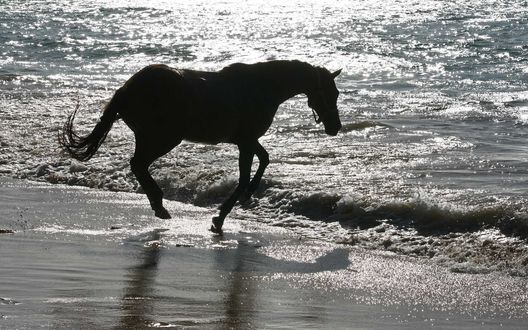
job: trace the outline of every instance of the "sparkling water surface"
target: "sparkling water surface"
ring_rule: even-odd
[[[298,59],[333,70],[344,69],[336,82],[341,93],[338,104],[344,128],[337,137],[326,136],[322,127],[315,124],[303,95],[282,104],[270,130],[260,141],[270,154],[271,162],[259,191],[250,204],[233,212],[236,217],[290,228],[301,235],[434,259],[459,271],[497,270],[523,276],[527,275],[526,240],[528,233],[526,181],[528,177],[527,135],[528,115],[528,7],[525,1],[304,1],[0,1],[0,175],[118,191],[139,191],[128,164],[134,145],[133,135],[123,122],[117,122],[95,158],[84,164],[73,161],[61,152],[56,139],[68,113],[80,102],[82,110],[76,123],[82,132],[91,130],[105,103],[131,75],[149,63],[162,63],[181,68],[216,70],[235,62],[249,63],[278,59]],[[150,167],[168,198],[214,209],[234,187],[238,176],[236,146],[184,143]]]

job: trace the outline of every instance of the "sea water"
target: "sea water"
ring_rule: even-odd
[[[142,192],[128,166],[134,147],[134,136],[122,121],[117,122],[96,156],[85,164],[73,161],[60,148],[56,139],[68,115],[78,104],[82,107],[75,124],[81,132],[89,132],[112,95],[134,72],[151,63],[163,63],[173,67],[214,71],[236,62],[250,63],[280,59],[296,59],[333,70],[344,69],[336,81],[340,94],[338,105],[343,127],[338,137],[329,137],[314,121],[303,94],[282,104],[269,131],[260,140],[272,159],[260,187],[249,204],[235,209],[232,216],[273,226],[287,227],[299,235],[401,254],[429,258],[458,272],[504,272],[519,276],[528,275],[528,189],[528,159],[526,142],[528,123],[528,7],[525,1],[462,1],[256,1],[123,1],[111,0],[0,1],[0,175],[114,191]],[[151,166],[151,172],[164,191],[166,198],[213,209],[234,189],[238,178],[237,147],[228,144],[206,145],[183,143]]]

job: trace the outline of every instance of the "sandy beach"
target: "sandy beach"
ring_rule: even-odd
[[[389,253],[371,252],[351,247],[298,237],[284,229],[259,224],[246,219],[229,219],[221,236],[208,231],[212,210],[169,201],[170,212],[178,217],[170,220],[160,220],[151,216],[142,194],[104,192],[88,189],[4,179],[0,185],[0,228],[9,233],[0,234],[0,329],[70,328],[113,328],[134,329],[163,327],[182,328],[222,328],[247,329],[256,328],[409,329],[437,328],[460,329],[504,328],[522,329],[528,318],[527,280],[498,274],[458,274],[420,259],[398,257]]]

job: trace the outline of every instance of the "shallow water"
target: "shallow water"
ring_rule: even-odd
[[[0,175],[119,191],[138,191],[138,186],[127,165],[133,149],[133,137],[123,122],[116,124],[98,154],[89,163],[79,164],[62,155],[55,139],[68,113],[80,102],[83,107],[77,125],[90,130],[113,91],[144,65],[159,62],[182,68],[216,70],[235,62],[254,62],[275,59],[297,59],[343,71],[336,82],[341,93],[338,103],[344,128],[338,137],[328,137],[313,121],[304,97],[299,96],[281,106],[273,125],[261,141],[272,157],[261,188],[250,205],[235,211],[234,216],[290,229],[300,235],[432,259],[456,272],[504,272],[518,276],[527,276],[527,191],[528,160],[525,147],[528,112],[527,76],[528,72],[527,8],[524,1],[417,1],[413,2],[389,1],[254,1],[241,6],[239,1],[206,2],[196,1],[70,1],[20,2],[0,1],[0,121]],[[184,143],[151,167],[167,198],[208,208],[211,212],[235,186],[237,175],[237,149],[228,145],[208,146]]]
[[[167,203],[170,211],[180,214],[178,218],[167,220],[156,219],[144,207],[139,194],[107,192],[59,185],[38,184],[16,180],[0,180],[0,219],[14,229],[14,233],[0,235],[0,328],[34,329],[39,328],[95,328],[140,329],[165,327],[198,329],[245,328],[420,329],[438,327],[445,329],[522,328],[528,317],[527,279],[498,274],[459,274],[419,258],[404,257],[299,237],[291,231],[237,218],[227,222],[224,235],[219,236],[208,231],[210,209],[174,202]]]

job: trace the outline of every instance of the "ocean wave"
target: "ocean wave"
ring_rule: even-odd
[[[528,215],[517,206],[497,203],[490,206],[463,206],[452,203],[435,203],[429,199],[416,197],[408,200],[388,200],[360,194],[341,195],[334,193],[289,191],[273,187],[264,193],[254,212],[264,212],[264,217],[274,218],[271,225],[289,229],[304,237],[327,240],[370,250],[386,251],[400,255],[431,259],[456,273],[482,274],[501,272],[514,276],[528,277],[528,248],[525,243],[528,238]],[[268,210],[257,209],[263,207],[276,209],[271,217]],[[273,201],[266,204],[265,200]]]
[[[388,219],[392,223],[404,227],[411,227],[423,233],[440,234],[452,232],[470,232],[490,228],[497,228],[507,234],[528,237],[528,215],[515,208],[507,205],[477,206],[472,207],[446,204],[441,205],[418,199],[394,201],[365,202],[364,198],[355,198],[345,197],[336,202],[336,211],[331,218],[342,221],[353,226],[358,221],[366,219],[373,221]]]
[[[366,229],[376,226],[382,221],[387,221],[401,228],[412,228],[422,233],[431,234],[440,234],[452,232],[469,232],[492,228],[497,228],[507,235],[528,238],[528,215],[522,204],[500,199],[482,202],[472,200],[475,196],[468,196],[466,201],[451,202],[433,194],[429,197],[419,195],[401,198],[385,194],[352,194],[329,190],[311,190],[277,180],[263,179],[259,188],[254,195],[254,202],[244,206],[257,212],[266,212],[276,218],[277,214],[296,215],[313,220],[328,222],[336,221],[350,228]],[[166,167],[160,164],[152,169],[153,175],[164,192],[164,198],[201,206],[214,207],[222,202],[235,188],[238,182],[237,176],[227,169],[212,170],[206,166],[195,166],[184,168],[176,166]],[[126,162],[116,161],[112,163],[105,163],[103,167],[91,164],[83,164],[72,160],[50,164],[37,164],[32,169],[18,172],[21,177],[37,180],[116,191],[143,192],[129,170]]]
[[[20,75],[8,72],[1,70],[0,71],[0,82],[3,81],[12,81],[17,79],[21,76]]]
[[[270,201],[281,201],[268,203],[267,207],[276,207],[293,214],[301,215],[309,219],[330,222],[336,221],[349,228],[367,229],[380,225],[383,221],[392,224],[402,229],[413,229],[423,234],[430,235],[437,235],[455,232],[473,232],[490,228],[496,228],[506,235],[528,238],[528,214],[522,209],[515,205],[504,205],[499,202],[493,205],[471,206],[464,206],[447,203],[436,203],[418,198],[403,200],[377,199],[369,196],[355,195],[341,195],[333,193],[317,192],[312,193],[294,192],[286,192],[282,189],[276,190],[272,189],[261,197]],[[258,205],[266,205],[264,202]]]
[[[375,128],[379,127],[384,128],[388,128],[392,127],[390,125],[379,122],[373,121],[358,121],[360,122],[348,123],[344,124],[342,127],[341,132],[345,133],[346,132],[362,130],[368,128]]]

